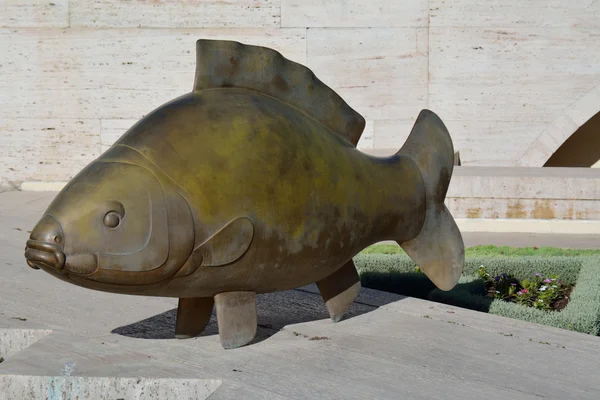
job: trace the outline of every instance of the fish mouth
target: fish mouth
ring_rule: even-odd
[[[39,269],[45,267],[55,269],[59,271],[63,271],[65,264],[65,254],[59,246],[44,242],[30,239],[27,242],[25,250],[25,257],[29,266],[34,269]]]

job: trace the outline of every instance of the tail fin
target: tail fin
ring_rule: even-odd
[[[452,216],[444,203],[454,166],[454,149],[449,133],[442,121],[436,114],[428,110],[422,110],[418,117],[404,146],[399,150],[398,155],[408,156],[418,165],[425,183],[426,201],[426,212],[425,221],[421,231],[415,238],[399,244],[436,286],[443,290],[450,290],[456,285],[462,272],[464,261],[464,243],[460,232]]]

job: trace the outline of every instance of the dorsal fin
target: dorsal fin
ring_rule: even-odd
[[[317,78],[309,68],[288,59],[275,50],[261,46],[247,45],[234,41],[201,39],[196,42],[197,59],[194,91],[200,91],[205,89],[225,87],[243,88],[260,92],[281,100],[301,110],[332,130],[356,147],[365,126],[365,119],[354,110],[334,91]]]

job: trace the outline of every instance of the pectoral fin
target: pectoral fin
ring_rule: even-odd
[[[193,252],[201,254],[202,266],[221,266],[229,264],[237,260],[242,257],[251,245],[254,234],[254,226],[250,219],[243,217],[233,220],[213,235]]]

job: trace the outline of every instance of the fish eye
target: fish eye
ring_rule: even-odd
[[[115,228],[119,225],[121,220],[121,216],[115,211],[109,211],[104,217],[104,224],[109,228]]]

